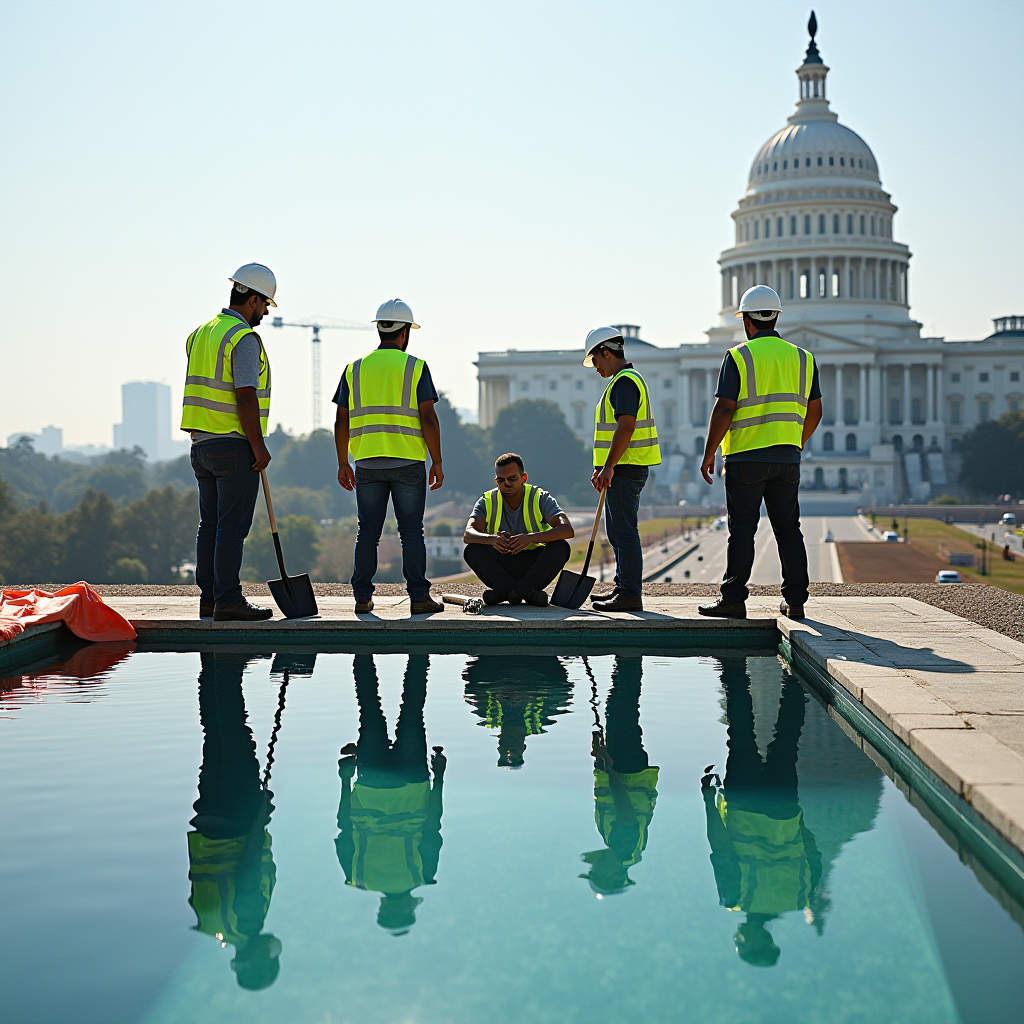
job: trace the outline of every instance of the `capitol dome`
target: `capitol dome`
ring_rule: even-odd
[[[909,337],[918,334],[920,325],[910,319],[908,292],[910,250],[893,238],[893,218],[898,209],[882,186],[875,154],[860,135],[840,123],[827,98],[826,83],[828,72],[816,44],[817,22],[812,11],[808,29],[811,37],[802,63],[796,70],[799,86],[797,105],[785,124],[759,148],[750,168],[746,189],[732,215],[735,227],[735,245],[721,253],[722,291],[719,332],[736,333],[734,314],[743,291],[755,284],[768,284],[778,292],[783,304],[785,322],[815,323],[820,330],[846,337]]]

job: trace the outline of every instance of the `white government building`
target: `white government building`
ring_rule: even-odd
[[[747,189],[734,213],[735,244],[721,253],[721,308],[718,324],[707,331],[707,341],[663,349],[640,339],[636,325],[622,325],[628,356],[649,381],[665,463],[655,471],[658,500],[702,501],[710,490],[696,480],[709,412],[724,351],[745,339],[735,313],[739,296],[753,284],[768,283],[780,293],[784,307],[780,330],[785,338],[812,351],[820,368],[824,418],[804,457],[803,487],[821,490],[859,491],[865,504],[924,499],[950,489],[959,475],[959,445],[966,430],[1024,404],[1024,315],[997,318],[994,333],[979,341],[921,337],[921,325],[909,315],[909,246],[894,239],[895,204],[882,187],[875,155],[859,135],[839,123],[826,96],[827,72],[814,40],[816,25],[812,14],[811,38],[803,64],[797,69],[799,96],[794,113],[759,149],[751,166]],[[577,435],[589,444],[592,437],[594,408],[605,382],[581,365],[580,346],[567,350],[481,352],[477,361],[480,424],[491,427],[502,408],[514,400],[542,398],[558,403]]]

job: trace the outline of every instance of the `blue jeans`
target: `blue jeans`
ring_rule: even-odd
[[[423,522],[427,485],[426,467],[424,462],[392,469],[365,469],[357,466],[355,471],[358,526],[354,557],[354,569],[351,582],[355,599],[361,602],[368,601],[374,591],[373,580],[377,567],[377,549],[386,516],[389,496],[392,500],[402,547],[404,576],[411,601],[423,601],[429,597],[430,583],[426,577],[426,549],[423,531]]]
[[[252,469],[254,455],[248,440],[230,439],[222,442],[209,442],[192,446],[190,461],[199,485],[200,522],[197,535],[196,583],[200,588],[203,599],[212,600],[218,605],[231,604],[243,600],[239,575],[242,562],[244,541],[250,531],[260,483],[260,475]]]
[[[647,481],[649,470],[645,465],[641,479],[628,479],[615,472],[605,500],[605,530],[616,559],[615,587],[617,591],[631,597],[640,597],[642,593],[643,554],[638,527],[638,516],[640,495]]]

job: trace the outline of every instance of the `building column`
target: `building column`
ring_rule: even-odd
[[[868,423],[873,426],[882,422],[878,411],[878,392],[879,394],[878,382],[879,368],[872,363],[868,368]]]
[[[705,371],[705,392],[707,408],[707,423],[710,419],[710,415],[715,403],[714,391],[716,382],[714,368]]]
[[[902,421],[904,426],[911,426],[910,407],[910,364],[903,364],[903,394]],[[904,437],[904,444],[908,440]]]
[[[843,379],[843,365],[837,363],[835,367],[835,385],[834,389],[835,399],[835,408],[834,425],[838,426],[843,423],[842,385]]]
[[[682,372],[680,422],[683,427],[692,426],[691,399],[690,393],[691,381],[691,371],[687,369]]]
[[[825,290],[825,298],[830,299],[832,298],[832,286],[834,263],[833,258],[830,254],[827,258],[826,283]]]
[[[859,409],[858,426],[866,425],[868,420],[867,405],[867,399],[868,395],[867,390],[868,368],[866,364],[860,364],[859,371]]]
[[[926,379],[927,383],[926,404],[926,421],[929,426],[933,424],[935,420],[935,403],[934,399],[935,367],[932,363],[927,366],[927,375]]]
[[[904,304],[909,307],[909,264],[903,264],[904,272]]]

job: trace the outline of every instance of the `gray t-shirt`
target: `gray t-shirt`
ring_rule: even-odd
[[[512,510],[503,499],[501,521],[498,527],[498,532],[506,532],[512,535],[527,534],[522,503],[518,509]],[[540,511],[543,522],[547,524],[553,524],[554,519],[561,515],[562,511],[557,502],[550,493],[542,489],[540,493]],[[481,495],[474,507],[471,516],[471,520],[484,519],[486,528],[486,513],[485,496]]]
[[[232,375],[235,389],[246,387],[258,388],[259,379],[261,343],[256,333],[247,333],[232,349]],[[222,440],[226,438],[245,438],[244,433],[237,431],[220,434],[194,430],[190,432],[192,444],[198,444]],[[234,310],[224,309],[222,313],[242,319]]]

